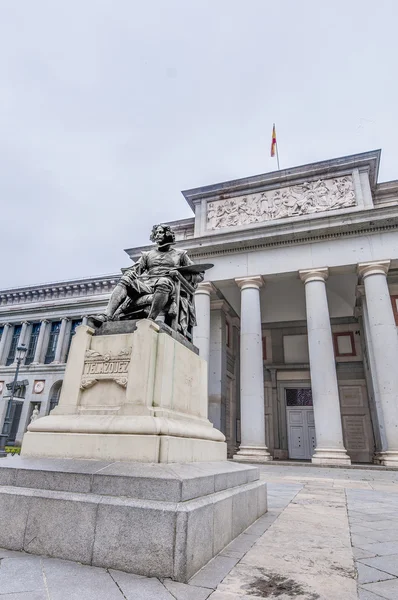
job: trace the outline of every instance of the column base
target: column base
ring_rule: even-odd
[[[257,463],[263,463],[271,461],[272,457],[269,452],[266,446],[241,446],[237,454],[233,455],[233,459],[240,462]]]
[[[390,451],[380,452],[375,455],[374,462],[379,465],[391,467],[398,467],[398,450],[394,450]]]
[[[314,464],[327,466],[328,465],[332,466],[335,465],[351,465],[351,460],[348,455],[345,449],[328,449],[316,448],[314,454],[312,458],[312,463]]]

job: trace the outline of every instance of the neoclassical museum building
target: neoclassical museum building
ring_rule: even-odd
[[[229,455],[249,462],[293,459],[323,464],[375,463],[398,467],[398,181],[377,183],[381,151],[373,151],[184,191],[183,196],[193,211],[193,217],[169,223],[176,232],[176,246],[187,249],[194,262],[214,264],[196,290],[197,326],[194,331],[194,342],[208,363],[209,393],[209,419],[226,435]],[[18,377],[18,385],[9,418],[9,443],[20,443],[36,404],[41,415],[46,415],[58,402],[71,340],[76,329],[91,314],[103,311],[120,274],[0,290],[0,430],[5,420],[9,385],[15,375],[17,346],[23,342],[27,348]],[[127,249],[126,267],[148,247]]]

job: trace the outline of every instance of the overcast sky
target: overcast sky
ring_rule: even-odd
[[[359,152],[383,148],[379,182],[398,178],[397,144],[398,138],[398,44],[397,40],[398,2],[392,0],[31,0],[0,0],[0,116],[1,288],[117,272],[130,261],[122,249],[147,243],[152,223],[192,216],[180,190],[274,170],[277,159],[270,159],[271,125],[275,120],[282,168]]]

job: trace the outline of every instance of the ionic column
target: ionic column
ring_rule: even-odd
[[[62,356],[64,345],[66,330],[67,324],[69,320],[68,318],[63,318],[61,322],[60,332],[58,337],[56,349],[53,364],[58,364],[62,362]]]
[[[9,339],[10,328],[12,327],[9,323],[5,323],[3,326],[3,331],[0,342],[0,365],[4,365],[6,361],[6,357],[5,354],[6,352]]]
[[[316,438],[316,448],[311,461],[316,464],[331,465],[350,465],[351,461],[344,447],[338,387],[335,360],[325,282],[328,276],[328,268],[322,268],[298,271],[305,287],[308,340],[311,381]]]
[[[211,282],[203,282],[198,284],[198,286],[195,292],[195,304],[197,325],[193,329],[193,342],[198,347],[200,356],[209,363],[210,345],[210,298],[211,294],[215,289]]]
[[[87,316],[83,316],[81,317],[82,321],[82,325],[87,325],[88,319],[88,317]]]
[[[383,415],[383,423],[380,423],[380,427],[384,427],[384,436],[387,446],[386,451],[379,453],[378,457],[382,465],[398,467],[398,337],[387,281],[387,274],[390,264],[390,260],[376,262],[362,263],[358,265],[358,272],[363,279],[368,317],[369,336],[371,341],[380,402]]]
[[[264,391],[264,387],[260,298],[260,289],[264,280],[259,276],[240,278],[235,280],[241,290],[241,329],[240,354],[241,416],[241,444],[238,453],[233,457],[237,460],[251,462],[265,462],[272,459],[265,442]]]
[[[32,364],[39,364],[42,362],[43,356],[42,357],[44,348],[43,347],[45,336],[47,325],[49,321],[45,319],[40,322],[42,323],[41,324],[39,334],[33,361]]]

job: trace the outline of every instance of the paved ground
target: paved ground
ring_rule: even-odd
[[[398,472],[354,469],[326,469],[298,466],[273,465],[261,467],[262,475],[269,483],[269,512],[255,523],[198,573],[187,585],[136,576],[122,572],[91,567],[65,561],[0,550],[0,600],[207,600],[252,600],[256,598],[268,598],[272,600],[327,600],[398,600]]]

